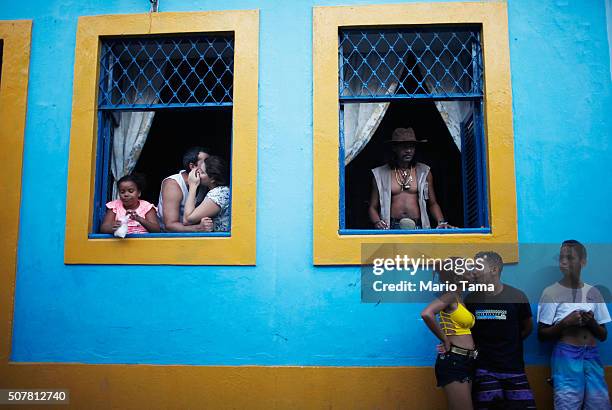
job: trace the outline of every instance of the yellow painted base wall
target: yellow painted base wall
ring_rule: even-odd
[[[69,388],[72,408],[93,409],[101,408],[146,409],[168,408],[247,409],[445,409],[446,403],[442,391],[436,388],[433,369],[429,367],[226,367],[121,365],[9,364],[0,368],[0,384],[2,388]],[[527,372],[536,397],[538,409],[550,409],[552,389],[544,382],[550,371],[545,366],[530,366]],[[612,368],[608,367],[606,373],[608,384],[612,384]]]

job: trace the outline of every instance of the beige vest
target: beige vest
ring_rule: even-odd
[[[390,227],[391,199],[392,171],[389,165],[385,164],[372,170],[378,189],[380,201],[381,219],[386,222]],[[429,174],[430,167],[422,163],[416,162],[416,173],[418,189],[418,200],[420,211],[421,224],[423,229],[428,229],[431,227],[427,211],[428,189],[427,175]]]

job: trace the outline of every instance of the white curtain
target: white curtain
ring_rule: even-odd
[[[436,101],[435,104],[448,129],[450,134],[458,149],[461,153],[461,123],[473,112],[473,103],[468,101]]]
[[[434,42],[431,47],[432,53],[423,53],[422,50],[415,50],[421,57],[421,62],[417,64],[420,73],[423,77],[428,92],[437,93],[449,93],[457,91],[457,82],[463,91],[468,91],[473,81],[466,75],[464,75],[464,69],[460,62],[455,60],[454,55],[458,55],[460,50],[451,50],[453,55],[443,48],[441,42]],[[460,152],[461,150],[461,124],[473,111],[473,103],[469,101],[435,101],[436,106],[449,131],[449,132]],[[473,44],[471,58],[476,60],[476,48]],[[428,72],[426,67],[430,67]],[[434,53],[438,58],[434,57]]]
[[[123,111],[113,113],[114,127],[111,161],[111,171],[115,181],[132,172],[136,165],[148,136],[155,113],[154,111]],[[135,83],[129,86],[125,95],[125,102],[131,104],[151,104],[157,102],[157,95],[154,89],[147,82],[147,78],[156,78],[158,83],[161,82],[162,75],[154,76],[157,70],[152,64],[144,68],[144,75],[140,75]],[[141,69],[135,65],[128,71],[130,79],[136,77],[136,71]],[[117,198],[117,187],[113,182],[113,198]]]
[[[344,163],[347,165],[360,153],[370,140],[383,118],[389,106],[388,102],[383,103],[355,103],[345,104],[344,109],[344,121],[345,155]]]
[[[389,106],[388,102],[382,103],[348,103],[344,105],[344,144],[345,154],[344,165],[348,165],[364,148],[373,136],[384,116]],[[384,78],[375,79],[368,82],[368,88],[363,87],[364,82],[369,78],[372,73],[371,67],[380,64],[380,58],[371,52],[366,59],[355,52],[349,59],[350,67],[357,67],[355,71],[343,75],[350,77],[348,81],[349,95],[370,95],[393,94],[398,85],[398,81],[403,71],[403,65],[400,64],[401,70],[388,79]],[[390,55],[385,58],[388,65],[392,67],[398,63],[397,55]]]

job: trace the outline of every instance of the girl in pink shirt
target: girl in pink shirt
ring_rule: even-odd
[[[139,199],[141,195],[141,188],[144,182],[134,175],[130,174],[123,177],[117,181],[117,185],[119,193],[119,199],[107,203],[106,206],[108,208],[103,222],[100,229],[101,233],[114,233],[121,225],[121,221],[127,216],[128,220],[127,225],[127,234],[139,233],[160,232],[160,227],[156,212],[154,205],[144,200]]]

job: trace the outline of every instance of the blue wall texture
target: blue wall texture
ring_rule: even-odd
[[[63,260],[66,190],[75,40],[77,16],[148,12],[148,0],[95,1],[91,0],[32,0],[25,2],[6,2],[0,9],[0,20],[34,19],[23,174],[23,186],[12,356],[18,362],[139,363],[225,365],[334,365],[341,366],[432,365],[434,358],[433,340],[418,315],[422,305],[400,304],[360,304],[359,267],[313,267],[312,262],[312,6],[375,3],[367,0],[333,1],[228,0],[223,2],[162,0],[160,11],[198,11],[222,9],[260,9],[259,148],[257,222],[257,267],[65,266]],[[612,87],[604,1],[514,0],[508,2],[513,100],[519,235],[520,242],[556,243],[571,236],[589,243],[605,242],[607,229],[612,224],[610,178],[612,115]],[[526,353],[528,364],[547,364],[549,353],[532,335],[527,342]],[[504,276],[508,282],[522,287],[530,277],[509,266]],[[603,354],[606,364],[612,364],[612,342],[605,343]],[[554,268],[554,255],[544,263]],[[596,274],[591,266],[584,275]]]

